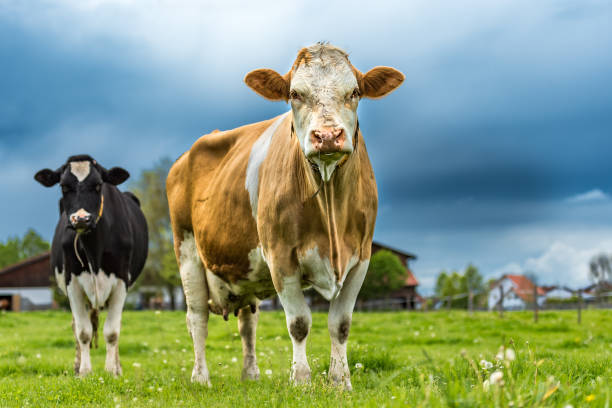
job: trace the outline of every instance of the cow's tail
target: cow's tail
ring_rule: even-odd
[[[99,312],[97,309],[93,308],[90,311],[90,319],[92,326],[92,340],[90,344],[90,348],[93,348],[95,342],[95,348],[98,348],[98,336],[99,316]]]

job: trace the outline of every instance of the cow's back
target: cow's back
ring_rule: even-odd
[[[272,123],[273,119],[222,132],[215,132],[203,136],[195,142],[191,149],[180,157],[171,168],[167,181],[167,190],[170,212],[175,238],[182,239],[185,232],[193,232],[203,261],[208,268],[217,274],[233,281],[248,271],[248,253],[258,245],[256,225],[252,215],[248,193],[245,187],[246,170],[252,146],[257,139]],[[181,244],[175,240],[175,246]]]
[[[122,192],[122,198],[125,203],[127,214],[131,227],[132,237],[132,250],[130,262],[130,278],[128,285],[132,284],[140,274],[145,264],[148,253],[148,229],[145,217],[141,209],[139,200],[130,192]]]

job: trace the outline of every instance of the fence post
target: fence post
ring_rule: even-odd
[[[499,288],[500,295],[499,306],[499,314],[500,318],[503,318],[503,312],[504,312],[503,308],[504,294],[502,285],[500,283]]]
[[[578,324],[581,324],[581,314],[583,298],[582,297],[582,289],[579,289],[578,292],[578,301],[577,316],[577,320]]]
[[[468,295],[468,308],[470,316],[472,313],[473,315],[473,299],[474,295],[472,290],[470,288]]]

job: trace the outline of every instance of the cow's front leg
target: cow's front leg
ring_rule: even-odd
[[[80,366],[81,358],[81,353],[79,343],[74,316],[73,315],[72,324],[72,328],[75,340],[75,352],[74,369],[75,375],[79,375]]]
[[[211,386],[209,372],[207,366],[205,352],[205,345],[208,332],[207,326],[209,317],[208,298],[208,289],[203,266],[197,252],[193,234],[185,234],[184,240],[181,243],[179,249],[179,256],[180,264],[179,269],[186,301],[187,309],[186,320],[188,330],[192,338],[194,347],[194,365],[192,373],[191,381]]]
[[[122,312],[127,293],[126,284],[120,279],[108,298],[108,311],[103,331],[106,343],[106,357],[105,370],[116,376],[121,375],[122,371],[119,355],[119,350],[118,346],[120,333]]]
[[[284,278],[282,284],[282,289],[278,294],[286,316],[286,321],[293,346],[293,356],[290,379],[295,384],[310,383],[311,372],[306,355],[306,342],[311,326],[311,314],[310,309],[305,300],[302,290],[299,276],[294,275],[289,277]]]
[[[81,356],[75,360],[75,371],[79,376],[83,377],[91,373],[90,347],[93,331],[84,292],[74,276],[67,287],[67,291],[74,322],[74,330],[77,343],[77,349]],[[77,372],[76,367],[77,360],[80,364]]]
[[[344,386],[345,389],[350,390],[352,389],[350,378],[350,373],[347,358],[347,342],[351,324],[353,308],[367,271],[369,261],[362,261],[350,271],[338,296],[330,302],[330,308],[328,318],[328,325],[331,341],[331,354],[329,372],[328,376],[333,383]]]
[[[242,380],[258,380],[260,376],[260,372],[257,365],[255,349],[256,337],[256,331],[258,320],[259,312],[258,308],[255,308],[255,313],[252,313],[250,308],[244,308],[239,310],[238,321],[238,326],[242,341],[243,359]]]

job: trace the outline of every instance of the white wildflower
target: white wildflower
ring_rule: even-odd
[[[266,369],[265,372],[266,375],[271,376],[272,374],[272,370],[270,369]]]
[[[158,387],[157,390],[158,392],[162,392],[163,388],[162,390],[162,387]]]
[[[505,359],[508,361],[514,361],[516,357],[515,351],[513,349],[509,348],[505,350]]]
[[[139,368],[141,367],[141,364],[137,362],[134,362],[132,365],[134,366],[132,367]]]
[[[36,356],[37,359],[40,359],[41,358],[41,354],[39,353],[37,353]]]
[[[155,315],[160,315],[161,313],[161,311],[160,310],[156,310],[155,313]]]
[[[480,364],[481,368],[487,370],[492,368],[493,366],[494,365],[490,362],[484,359],[480,361]]]
[[[361,363],[356,363],[355,366],[356,369],[361,369],[363,368],[363,364]]]
[[[187,368],[183,367],[182,366],[181,371],[185,372],[183,371],[186,371],[186,369]]]
[[[165,358],[163,361],[163,364],[167,364],[167,360]]]
[[[17,359],[17,364],[22,365],[24,365],[25,364],[27,360],[25,356],[19,356]]]
[[[486,393],[489,389],[490,387],[490,382],[487,378],[486,380],[484,380],[483,385],[483,389]]]
[[[225,345],[225,349],[229,349],[231,347],[229,345]]]
[[[231,361],[234,363],[238,362],[237,361],[237,358],[236,357],[232,357]]]
[[[504,346],[500,346],[499,350],[495,356],[495,359],[500,361],[504,359]]]
[[[185,353],[187,351],[184,347],[182,350],[181,348],[181,352]]]
[[[104,383],[104,379],[101,377],[98,378],[98,379],[100,383]]]

